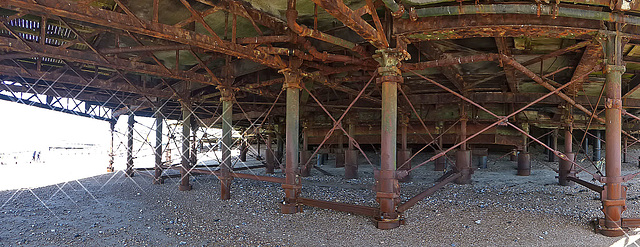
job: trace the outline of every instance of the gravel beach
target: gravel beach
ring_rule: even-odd
[[[231,201],[219,201],[219,182],[214,176],[192,176],[193,191],[178,192],[178,179],[167,179],[163,185],[152,185],[149,177],[139,176],[128,178],[121,171],[39,188],[0,191],[0,228],[0,246],[283,246],[623,246],[635,244],[640,235],[633,231],[628,236],[613,238],[595,234],[588,221],[601,216],[601,203],[597,194],[579,185],[568,187],[559,186],[552,167],[557,167],[557,163],[545,162],[545,156],[538,152],[532,159],[532,176],[525,177],[515,176],[516,163],[496,154],[489,155],[489,168],[476,170],[471,185],[450,184],[406,211],[407,224],[395,229],[382,231],[375,228],[371,218],[316,208],[305,207],[304,212],[292,215],[280,215],[278,204],[283,196],[280,185],[265,182],[237,179],[233,181]],[[303,179],[303,197],[372,206],[376,206],[372,166],[361,162],[359,173],[360,179],[343,180],[343,168],[333,168],[332,159],[321,168],[335,176],[326,176],[314,169],[311,177]],[[401,184],[403,201],[431,186],[442,173],[433,171],[433,164],[428,164],[415,171],[412,182]],[[627,208],[622,217],[640,217],[639,193],[640,181],[636,178],[628,183]],[[638,171],[637,162],[623,164],[623,174]],[[264,175],[263,168],[243,172]],[[590,175],[582,172],[580,178],[591,181]],[[19,175],[28,180],[28,171]],[[419,155],[418,160],[424,160],[428,155]],[[589,163],[581,162],[586,167],[594,169]],[[284,176],[278,172],[273,176]]]

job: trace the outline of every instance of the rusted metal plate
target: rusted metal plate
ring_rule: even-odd
[[[537,37],[548,37],[565,38],[588,39],[594,35],[601,29],[600,21],[569,18],[561,17],[553,18],[549,16],[521,15],[508,14],[502,15],[490,15],[474,15],[446,16],[422,18],[416,21],[412,21],[408,19],[398,19],[394,20],[394,32],[411,40],[423,40],[456,39],[476,37],[518,37],[522,36]]]

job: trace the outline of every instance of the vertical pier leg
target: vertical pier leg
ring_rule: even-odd
[[[595,130],[595,133],[596,137],[594,140],[594,148],[592,156],[592,160],[595,161],[600,161],[601,157],[601,134],[602,131],[600,130]]]
[[[230,199],[230,189],[233,178],[231,175],[232,161],[231,153],[232,139],[232,126],[233,104],[233,94],[231,89],[225,87],[220,89],[221,92],[222,110],[222,163],[220,167],[221,175],[219,178],[221,185],[220,200],[226,200]]]
[[[345,179],[353,179],[358,178],[358,150],[356,150],[353,142],[349,141],[348,145],[348,149],[345,153]],[[350,117],[348,125],[348,135],[355,139],[355,134],[356,120]]]
[[[345,165],[345,154],[344,150],[343,143],[344,132],[340,131],[337,131],[338,137],[338,143],[337,147],[335,151],[335,158],[336,156],[335,163],[335,167],[337,168],[344,167]]]
[[[550,147],[554,150],[558,150],[558,129],[554,129],[553,133],[552,134],[552,139],[550,145]],[[549,152],[548,155],[548,161],[551,162],[555,162],[556,160],[556,156],[554,152]]]
[[[279,160],[277,161],[282,162],[282,159],[284,151],[284,142],[282,134],[283,131],[282,124],[279,124],[278,127],[281,130],[276,133],[276,145],[277,143],[276,152],[276,160]]]
[[[190,177],[189,173],[191,168],[190,149],[191,120],[192,115],[190,102],[183,102],[182,109],[182,137],[181,160],[181,170],[180,168],[181,179],[180,184],[178,189],[181,191],[188,191],[192,189],[189,181]]]
[[[623,137],[624,145],[624,149],[622,155],[623,153],[623,163],[628,163],[627,161],[628,145],[628,140],[627,136],[625,136]]]
[[[517,175],[522,176],[529,176],[530,174],[531,166],[530,159],[530,155],[528,151],[528,138],[525,134],[524,139],[524,146],[522,152],[521,151],[518,155],[517,170]],[[529,133],[529,127],[528,123],[523,123],[522,127],[525,132]]]
[[[402,83],[403,79],[397,66],[400,61],[404,59],[404,52],[394,49],[377,50],[374,57],[381,65],[378,69],[379,77],[376,81],[381,84],[382,92],[381,147],[381,165],[376,184],[377,191],[376,198],[380,206],[380,215],[376,218],[377,228],[382,229],[390,229],[398,227],[401,223],[400,217],[396,209],[397,205],[400,201],[399,194],[399,186],[396,174],[397,130],[397,115],[398,111],[397,102],[397,98],[398,94],[397,89],[399,83]]]
[[[584,133],[586,134],[586,137],[584,139],[584,147],[583,147],[585,155],[588,159],[589,155],[589,138],[588,134]]]
[[[411,163],[404,164],[411,158],[411,151],[408,147],[407,142],[407,131],[409,120],[409,116],[403,115],[400,123],[401,141],[401,148],[397,154],[397,160],[398,170],[409,170],[411,167]],[[409,174],[404,177],[398,180],[401,182],[407,182],[411,180],[411,175]]]
[[[256,129],[253,129],[256,131],[255,134],[257,148],[256,149],[257,154],[256,155],[256,160],[262,160],[261,149],[261,143],[262,139],[261,135],[260,128]]]
[[[155,158],[154,177],[153,184],[163,184],[164,182],[161,176],[163,171],[161,165],[162,167],[162,140],[163,136],[162,132],[163,124],[162,125],[163,120],[162,113],[158,112],[155,119],[155,150],[154,154]]]
[[[275,169],[275,156],[273,148],[272,150],[273,137],[273,133],[268,133],[267,136],[267,140],[265,144],[266,148],[265,154],[266,170],[265,172],[268,174],[273,174]]]
[[[528,153],[521,153],[518,155],[517,174],[519,176],[529,176],[530,174],[531,169],[530,154]]]
[[[299,127],[300,99],[301,79],[299,74],[287,69],[284,73],[285,77],[286,99],[286,153],[285,182],[282,186],[285,193],[285,197],[281,207],[281,212],[285,214],[291,214],[301,212],[302,206],[298,204],[297,199],[301,191],[301,182],[299,176]]]
[[[621,228],[622,222],[621,214],[626,208],[626,186],[622,186],[621,167],[621,133],[622,129],[621,122],[622,101],[621,78],[625,68],[622,61],[622,38],[618,35],[610,34],[604,46],[605,55],[608,63],[606,69],[606,84],[605,114],[606,118],[605,129],[605,145],[606,150],[605,159],[605,166],[604,189],[601,194],[604,216],[604,221],[599,230],[603,235],[610,236],[620,236],[624,234]]]
[[[567,180],[567,177],[570,176],[575,177],[575,173],[576,173],[574,165],[569,161],[560,158],[559,167],[559,184],[563,186],[573,186],[575,182]],[[571,123],[568,123],[565,127],[564,133],[565,135],[564,152],[569,160],[575,160],[575,154],[572,149],[572,130]]]
[[[247,142],[244,138],[244,134],[243,136],[243,140],[241,140],[240,149],[240,153],[239,157],[240,161],[245,162],[247,161],[247,157],[248,147]]]
[[[455,180],[455,184],[470,184],[472,171],[471,164],[471,150],[468,150],[465,142],[460,147],[456,154],[456,162],[455,166],[457,172],[461,173],[461,176]],[[460,131],[460,140],[464,141],[467,137],[467,118],[465,110],[464,103],[461,110]]]
[[[510,155],[510,161],[517,161],[517,159],[519,152],[517,149],[513,149],[510,154],[509,157]]]
[[[434,171],[443,171],[446,169],[446,165],[447,161],[446,156],[443,155],[435,160],[434,165]],[[443,122],[438,122],[438,130],[439,135],[442,135],[444,132]],[[442,147],[443,145],[443,138],[445,137],[441,137],[438,139],[439,147]]]
[[[134,176],[133,163],[133,130],[135,121],[133,112],[132,112],[128,115],[127,136],[127,163],[125,173],[127,176],[132,177]]]
[[[544,143],[550,147],[552,147],[552,137],[553,133],[551,133],[546,136],[546,143]],[[548,149],[544,148],[543,149],[543,153],[548,156],[550,152],[549,151]]]
[[[313,165],[314,164],[310,161],[312,153],[312,152],[308,150],[308,126],[305,126],[304,130],[303,131],[303,138],[302,151],[300,151],[300,164],[302,165],[300,169],[300,174],[302,177],[306,177],[310,176]]]
[[[109,155],[109,164],[107,168],[107,172],[114,172],[115,170],[113,166],[114,162],[114,155],[115,157],[114,150],[114,130],[117,120],[113,120],[115,121],[110,121],[110,133],[111,137]]]

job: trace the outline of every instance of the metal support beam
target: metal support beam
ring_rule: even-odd
[[[529,176],[531,171],[531,157],[529,153],[522,152],[518,154],[517,169],[517,175],[520,176]]]
[[[275,156],[274,152],[272,148],[273,140],[273,133],[271,133],[273,132],[267,133],[267,139],[265,144],[266,148],[265,155],[265,160],[266,164],[265,169],[267,174],[273,174],[275,169]]]
[[[522,176],[529,176],[531,168],[530,155],[528,151],[529,150],[528,146],[528,138],[525,134],[525,136],[523,136],[524,142],[523,140],[524,146],[523,151],[519,153],[517,159],[517,175]],[[522,125],[522,129],[528,133],[530,131],[528,123],[523,123]]]
[[[554,129],[552,136],[551,142],[550,144],[552,149],[557,151],[558,149],[558,129]],[[551,162],[555,162],[557,157],[555,153],[553,152],[549,152],[548,161]]]
[[[221,190],[220,197],[222,200],[226,200],[230,199],[230,188],[233,178],[231,175],[232,159],[231,155],[232,137],[233,94],[230,88],[220,88],[222,105],[222,163],[220,167],[221,175],[219,179],[221,184],[220,185]]]
[[[255,49],[223,40],[218,40],[211,36],[205,34],[201,34],[178,27],[139,19],[125,14],[92,7],[92,6],[59,0],[43,0],[36,2],[13,0],[9,0],[0,2],[0,7],[7,8],[46,13],[106,27],[124,30],[148,36],[172,41],[233,56],[251,60],[269,67],[279,69],[286,67],[286,64],[277,56],[272,56]],[[140,23],[144,25],[137,25]]]
[[[300,151],[300,164],[305,164],[304,166],[300,168],[300,174],[302,177],[306,177],[310,176],[312,168],[313,168],[313,163],[309,161],[311,158],[312,152],[308,150],[308,141],[309,137],[308,132],[308,128],[306,125],[304,129],[302,132],[302,138],[303,136],[302,145],[302,151]]]
[[[243,137],[243,140],[241,140],[240,149],[239,159],[241,162],[245,162],[247,161],[247,157],[248,147],[247,142],[246,142]]]
[[[587,46],[586,47],[580,61],[575,68],[571,81],[579,77],[583,74],[590,71],[593,67],[597,65],[602,57],[602,46],[596,43],[594,43]],[[575,83],[567,88],[567,95],[576,95],[582,88],[582,84],[588,80],[588,78],[584,78],[580,79]]]
[[[282,158],[284,153],[285,143],[282,134],[285,130],[283,129],[284,125],[283,124],[279,124],[278,126],[278,130],[279,131],[275,132],[276,136],[276,151],[275,156],[277,161],[280,163],[282,162]]]
[[[589,151],[589,139],[590,139],[587,135],[589,134],[585,133],[584,144],[583,143],[584,148],[583,146],[585,156],[588,158],[589,156],[588,157]],[[585,132],[588,132],[588,130],[585,130]]]
[[[348,148],[345,153],[345,179],[353,179],[358,178],[358,150],[355,149],[354,140],[350,140],[348,144]],[[357,124],[354,118],[356,117],[350,117],[348,123],[348,135],[352,138],[356,138],[355,128]]]
[[[343,1],[333,0],[313,0],[313,2],[319,5],[323,8],[330,14],[360,35],[363,38],[379,49],[384,49],[389,47],[386,37],[380,32],[370,25],[366,21],[347,6]]]
[[[109,159],[109,164],[107,168],[107,172],[113,172],[115,171],[113,166],[114,162],[114,156],[115,158],[114,149],[114,133],[115,125],[117,120],[116,120],[108,122],[110,123],[110,132],[111,138],[110,142]]]
[[[406,164],[405,163],[410,159],[412,155],[410,150],[407,145],[407,132],[409,121],[409,116],[405,113],[400,121],[401,143],[401,147],[398,151],[397,156],[397,170],[408,170],[412,167],[410,162]],[[410,173],[404,177],[398,180],[401,182],[407,182],[411,180],[411,176]]]
[[[435,160],[434,165],[434,171],[443,171],[446,169],[446,165],[447,159],[446,155],[441,156]],[[441,122],[438,122],[437,125],[438,133],[440,136],[438,139],[438,146],[442,148],[443,142],[443,137],[442,137],[445,132],[443,124],[445,123]]]
[[[162,173],[162,143],[163,133],[162,129],[164,124],[162,124],[164,119],[161,112],[157,110],[155,121],[155,152],[154,154],[155,158],[154,177],[153,184],[163,184],[164,182],[163,178],[161,177]]]
[[[518,92],[518,88],[519,81],[514,68],[510,66],[504,66],[503,69],[506,79],[508,86],[510,92],[516,93]],[[496,37],[495,40],[498,50],[502,54],[508,56],[512,56],[511,47],[506,43],[510,41],[505,37]]]
[[[381,84],[382,92],[381,155],[381,165],[376,184],[377,191],[376,198],[380,206],[380,216],[376,218],[377,227],[380,229],[390,229],[398,227],[402,222],[396,209],[400,201],[399,194],[399,186],[396,173],[397,129],[397,117],[398,109],[397,104],[398,88],[398,84],[403,81],[400,71],[397,66],[400,61],[406,58],[405,51],[394,49],[377,50],[374,57],[381,65],[378,70],[380,76],[376,81]]]
[[[628,142],[628,137],[626,136],[624,136],[623,141],[624,146],[622,147],[624,148],[622,154],[623,155],[622,162],[624,163],[628,163],[627,160],[627,154],[629,145]]]
[[[440,72],[461,92],[465,89],[466,84],[464,79],[462,76],[462,71],[460,65],[456,64],[454,65],[450,65],[439,67]],[[424,55],[431,60],[445,60],[452,59],[452,56],[443,52],[435,43],[430,41],[422,42],[417,46]]]
[[[285,77],[286,99],[286,155],[285,182],[282,186],[286,195],[281,206],[281,212],[285,214],[291,214],[301,212],[302,208],[296,199],[300,196],[301,188],[300,179],[298,175],[299,171],[299,126],[301,78],[300,74],[290,70],[283,71]]]
[[[338,132],[338,144],[336,149],[335,150],[335,158],[336,156],[335,163],[335,167],[337,168],[344,167],[345,165],[345,155],[343,143],[344,132]]]
[[[457,173],[460,173],[460,175],[455,181],[456,184],[467,184],[471,183],[471,175],[473,171],[471,167],[471,150],[467,150],[467,145],[465,141],[463,141],[467,139],[467,126],[468,118],[466,113],[465,104],[463,103],[461,108],[460,115],[460,129],[459,133],[462,143],[460,146],[460,150],[457,151],[456,156],[456,160],[455,169]]]
[[[180,170],[181,178],[180,184],[178,189],[181,191],[188,191],[192,189],[189,181],[190,175],[190,170],[192,169],[190,155],[190,143],[191,123],[192,111],[190,102],[183,102],[182,105],[182,137],[181,160],[181,166]]]
[[[134,129],[133,131],[135,121],[133,112],[130,112],[128,116],[127,127],[127,161],[125,173],[127,176],[132,177],[134,176],[133,163],[133,135]]]
[[[601,130],[595,130],[596,139],[595,137],[594,140],[594,148],[592,156],[592,160],[595,161],[600,161],[601,159],[601,142],[602,144],[601,137]]]
[[[622,37],[619,35],[609,34],[604,44],[605,56],[607,62],[606,73],[605,125],[605,142],[606,147],[605,162],[605,184],[601,196],[603,206],[604,218],[604,224],[600,225],[599,232],[607,236],[619,236],[623,235],[622,222],[621,214],[626,208],[626,187],[621,184],[622,180],[621,173],[621,134],[622,130],[621,121],[622,108],[621,91],[621,77],[625,70],[622,60]]]
[[[565,186],[570,186],[574,185],[574,182],[567,179],[569,177],[575,177],[576,173],[575,168],[572,162],[568,161],[569,160],[575,160],[575,154],[572,149],[573,141],[572,143],[573,138],[572,133],[573,127],[572,129],[571,123],[567,123],[564,130],[565,141],[564,144],[564,152],[567,157],[567,160],[561,159],[559,165],[559,184]]]

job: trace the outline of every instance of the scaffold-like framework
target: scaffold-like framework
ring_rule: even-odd
[[[640,227],[640,218],[621,218],[626,206],[626,182],[640,173],[622,174],[622,163],[636,158],[626,156],[627,149],[640,141],[640,5],[631,0],[574,0],[557,2],[378,0],[278,0],[274,1],[204,0],[4,0],[0,2],[0,99],[110,122],[112,137],[109,171],[114,171],[115,153],[124,145],[127,176],[148,175],[155,184],[163,184],[166,178],[179,177],[178,190],[193,190],[190,175],[213,175],[220,180],[220,200],[231,199],[233,179],[250,179],[283,185],[282,214],[299,213],[305,205],[371,216],[379,229],[393,229],[405,223],[404,212],[448,183],[468,184],[472,182],[472,156],[478,156],[485,167],[489,151],[504,151],[518,162],[517,175],[528,176],[531,171],[530,145],[542,146],[551,161],[559,161],[556,169],[559,185],[581,185],[601,195],[603,217],[596,221],[596,229],[606,236],[619,236],[629,229]],[[301,197],[302,179],[318,168],[313,161],[325,159],[327,154],[335,154],[337,167],[344,167],[344,178],[358,178],[358,165],[370,165],[374,171],[377,207],[366,206]],[[400,196],[401,182],[411,181],[411,172],[429,163],[444,174],[431,187],[403,202]],[[134,162],[143,149],[153,150],[154,168],[134,168]],[[126,117],[127,133],[114,130],[117,120]],[[136,122],[136,117],[156,118],[152,127]],[[280,169],[285,176],[258,175],[253,169],[265,169],[268,175]],[[369,145],[379,149],[379,160],[364,151]],[[577,173],[588,173],[594,178],[592,182],[579,179]],[[427,160],[418,160],[418,154],[434,152]],[[590,166],[576,162],[583,153]],[[144,144],[136,150],[134,141]]]

